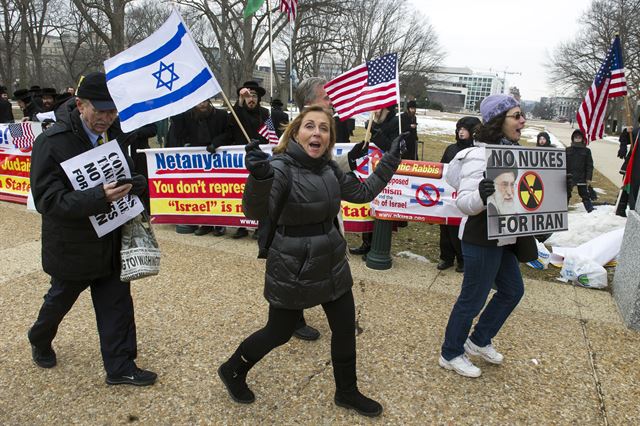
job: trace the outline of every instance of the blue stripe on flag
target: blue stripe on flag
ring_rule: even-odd
[[[206,83],[212,79],[212,75],[208,69],[204,68],[201,72],[188,83],[177,90],[161,97],[133,104],[119,113],[120,120],[123,121],[130,119],[136,114],[160,108],[167,105],[178,101],[191,94],[200,88]]]
[[[117,67],[106,74],[107,81],[115,78],[123,74],[143,68],[156,62],[173,52],[181,45],[182,39],[186,33],[186,29],[183,23],[180,23],[174,36],[166,43],[154,51],[145,56],[128,63],[123,64]]]

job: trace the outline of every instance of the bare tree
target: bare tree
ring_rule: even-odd
[[[110,56],[113,56],[125,49],[125,8],[134,0],[72,0],[77,9],[96,34],[104,43],[108,47]],[[103,24],[104,20],[109,24],[106,28]]]
[[[14,71],[15,61],[19,46],[20,24],[20,13],[16,3],[9,0],[0,0],[0,5],[2,8],[2,20],[0,28],[0,76],[5,84],[8,86],[9,91],[13,91],[14,79]]]
[[[26,40],[29,46],[31,54],[33,69],[32,82],[41,85],[45,83],[44,78],[42,54],[44,45],[48,36],[55,30],[50,19],[49,8],[55,8],[59,6],[55,0],[19,0],[20,9],[23,16],[22,22],[25,27]]]

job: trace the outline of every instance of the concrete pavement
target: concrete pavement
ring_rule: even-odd
[[[176,234],[171,226],[156,226],[163,254],[161,275],[132,283],[138,329],[139,365],[160,373],[157,385],[146,388],[105,385],[93,310],[88,292],[84,292],[61,326],[55,342],[59,365],[47,371],[32,364],[26,334],[48,289],[48,277],[40,270],[40,217],[19,205],[0,203],[1,227],[0,256],[5,262],[0,278],[0,308],[3,326],[0,331],[0,424],[243,424],[580,424],[640,424],[639,334],[625,329],[609,293],[536,280],[526,280],[526,295],[494,342],[506,357],[502,367],[478,362],[484,373],[479,379],[464,378],[438,367],[437,360],[448,316],[459,290],[462,274],[436,271],[435,265],[397,257],[390,271],[369,271],[358,258],[351,259],[359,330],[358,345],[359,387],[383,404],[385,411],[379,421],[364,418],[332,404],[334,386],[330,363],[329,330],[321,308],[307,310],[306,319],[323,334],[318,342],[292,341],[271,353],[249,373],[248,382],[256,394],[256,403],[246,406],[231,402],[216,374],[216,368],[246,335],[264,325],[268,306],[262,296],[264,262],[257,259],[255,241]]]

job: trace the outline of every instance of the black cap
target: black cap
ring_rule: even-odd
[[[31,99],[31,95],[28,89],[19,89],[15,91],[14,91],[13,95],[14,99],[26,102],[28,103]]]
[[[276,98],[271,101],[271,106],[274,107],[283,107],[283,104],[281,100]]]
[[[106,82],[106,75],[101,72],[94,72],[86,75],[82,80],[77,90],[76,95],[79,98],[89,100],[96,110],[108,110],[117,109],[108,90]]]
[[[259,86],[259,84],[255,81],[246,81],[242,86],[237,89],[237,95],[239,95],[240,90],[244,88],[248,88],[247,89],[256,91],[259,97],[261,97],[265,95],[266,91],[265,89]]]

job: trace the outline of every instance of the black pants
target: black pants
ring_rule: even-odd
[[[51,343],[56,335],[60,323],[76,301],[82,291],[89,287],[96,315],[101,351],[106,372],[110,375],[119,375],[130,374],[136,367],[134,361],[137,355],[136,334],[133,303],[130,291],[130,284],[119,280],[119,271],[111,276],[97,279],[88,282],[63,280],[52,277],[50,289],[44,297],[44,302],[39,312],[38,317],[29,334],[30,342],[39,347],[45,347]]]
[[[587,212],[591,212],[593,209],[593,205],[589,193],[586,183],[578,183],[577,185],[578,193]],[[568,200],[570,199],[573,191],[573,186],[570,192],[568,194]]]
[[[456,258],[458,263],[463,263],[461,243],[458,237],[459,226],[447,225],[439,225],[440,229],[440,259],[444,261],[453,263]]]
[[[289,341],[300,318],[302,310],[281,309],[270,306],[268,320],[265,327],[257,331],[244,340],[240,345],[241,354],[252,363],[256,363],[269,353],[273,349],[284,344]],[[349,291],[333,302],[328,302],[322,305],[328,320],[332,334],[331,339],[331,356],[333,361],[342,363],[355,360],[356,355],[355,332],[355,307],[352,292]]]

